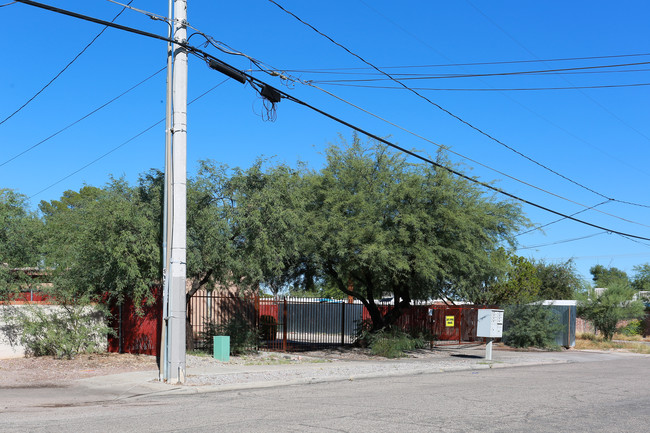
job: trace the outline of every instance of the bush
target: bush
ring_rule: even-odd
[[[235,355],[256,350],[258,346],[259,336],[252,323],[241,313],[235,313],[227,322],[220,324],[216,324],[212,322],[206,322],[203,332],[200,333],[199,338],[201,340],[203,349],[208,353],[212,353],[214,348],[214,336],[230,336],[230,354]]]
[[[106,350],[107,337],[112,331],[105,323],[104,314],[98,306],[82,305],[27,305],[7,307],[4,308],[5,333],[12,347],[19,344],[25,347],[26,356],[45,356],[49,355],[59,358],[73,359],[78,353],[94,353]]]
[[[634,289],[623,283],[613,283],[599,296],[594,295],[589,299],[580,303],[578,307],[578,316],[586,319],[592,321],[596,329],[603,335],[606,340],[611,340],[616,329],[617,322],[621,320],[639,318],[643,316],[644,304],[640,301],[630,301],[635,294]]]
[[[362,330],[357,340],[362,346],[370,347],[371,354],[388,358],[395,358],[405,356],[405,351],[408,351],[417,349],[427,347],[428,342],[424,337],[420,336],[414,337],[398,329],[389,329],[372,333]]]
[[[639,320],[631,320],[627,325],[617,329],[617,332],[625,336],[638,336],[642,335],[643,331],[643,323]]]
[[[558,319],[557,314],[551,308],[536,304],[527,304],[525,305],[515,305],[506,307],[504,313],[504,324],[503,341],[510,346],[524,348],[528,347],[551,348],[557,346],[555,342],[555,335],[562,330],[562,326]]]
[[[270,315],[262,315],[260,318],[260,332],[262,340],[267,340],[272,341],[277,338],[277,323],[276,318]]]

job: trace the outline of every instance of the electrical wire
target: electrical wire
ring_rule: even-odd
[[[621,58],[650,56],[650,53],[639,53],[635,54],[606,55],[600,56],[578,57],[567,58],[541,59],[505,61],[483,62],[459,63],[433,64],[417,65],[385,66],[380,66],[381,69],[400,69],[423,68],[454,67],[504,65],[509,64],[543,63],[567,61],[592,60],[601,59]],[[326,72],[346,71],[375,70],[370,67],[341,67],[339,68],[301,69],[287,69],[286,72],[303,72],[307,73],[314,72]]]
[[[12,5],[16,3],[16,1],[12,1],[12,2],[6,4],[0,5],[0,7],[4,7]]]
[[[159,70],[122,93],[115,97],[73,122],[42,140],[10,158],[1,163],[0,166],[1,167],[16,159],[39,146],[53,138],[71,127],[89,117],[127,94],[154,77],[166,69],[165,66]]]
[[[650,238],[626,233],[620,231],[609,229],[593,223],[588,222],[538,204],[476,179],[451,168],[438,163],[430,159],[408,150],[372,133],[311,105],[282,91],[278,90],[283,96],[286,99],[308,108],[343,125],[401,152],[434,166],[458,177],[497,193],[531,206],[573,221],[608,232],[637,239],[647,240],[650,241]]]
[[[547,72],[551,70],[544,70],[539,72],[528,74],[533,76],[538,75],[542,76],[565,75],[607,74],[646,72],[650,71],[650,68],[634,68],[632,69],[604,70],[569,71],[563,72]],[[310,74],[364,76],[381,76],[383,75],[375,72],[356,72],[330,71],[326,69],[321,70],[317,69],[284,69],[283,72],[288,72]],[[414,76],[417,77],[426,77],[432,79],[453,77],[453,78],[476,77],[481,78],[484,74],[437,73],[419,73],[397,72],[392,75],[397,78]]]
[[[474,78],[481,77],[504,76],[512,76],[551,73],[585,71],[591,71],[595,69],[600,69],[647,65],[650,64],[650,62],[636,62],[634,63],[617,64],[603,65],[587,66],[568,68],[560,68],[540,70],[500,72],[477,74],[453,74],[441,76],[418,76],[414,77],[408,76],[399,78],[403,80],[445,79],[456,78]],[[395,74],[389,78],[348,79],[318,81],[321,83],[326,82],[330,83],[341,82],[363,82],[386,81],[395,81]]]
[[[261,61],[234,49],[222,42],[218,41],[213,37],[190,25],[185,22],[186,27],[192,28],[196,32],[188,37],[188,42],[193,36],[197,34],[205,38],[207,43],[227,54],[242,56],[248,59],[260,69],[260,71],[273,76],[278,76],[284,80],[289,80],[309,85],[333,96],[359,109],[418,137],[424,139],[437,146],[441,146],[432,141],[413,133],[371,113],[332,94],[317,86],[312,85],[313,81],[306,81],[293,77],[287,77],[284,69],[281,73],[275,72],[279,69],[269,66]],[[515,178],[472,159],[452,151],[452,152],[470,161],[485,167],[507,177],[550,194],[584,207],[587,206],[572,201]],[[131,7],[128,8],[159,20],[164,20],[170,22],[174,21],[163,16],[157,15],[150,12],[135,8]],[[273,121],[275,118],[275,107],[272,103],[269,107],[265,106],[267,114],[262,116],[263,119]],[[650,62],[637,62],[614,65],[592,66],[587,68],[594,68],[650,64]],[[629,202],[625,202],[615,199],[608,198],[608,199],[622,203],[640,206],[650,208],[650,205],[646,205]],[[568,71],[582,68],[567,68],[563,69],[556,69],[556,71],[564,70]],[[126,7],[129,7],[114,0],[106,0]],[[624,56],[640,56],[636,54],[631,55],[621,55]],[[639,224],[628,220],[622,219],[628,222]],[[621,218],[610,214],[606,214],[617,218]],[[521,72],[516,72],[508,74],[516,74]],[[537,72],[547,72],[548,70]],[[382,71],[381,75],[385,75]]]
[[[590,238],[604,234],[610,233],[606,231],[602,231],[597,233],[585,236],[569,239],[543,244],[532,246],[517,247],[517,250],[533,249],[538,248],[566,243],[582,240]]]
[[[184,26],[197,32],[190,35],[187,40],[188,42],[197,34],[205,38],[207,43],[213,46],[226,54],[242,56],[248,59],[259,68],[262,72],[270,73],[270,70],[275,68],[269,67],[262,62],[248,55],[233,49],[226,44],[222,42],[194,27],[187,22],[182,22]],[[151,12],[126,5],[115,0],[106,0],[112,3],[116,4],[145,15],[152,19],[166,22],[173,25],[178,20],[173,19]]]
[[[427,91],[462,91],[466,92],[479,91],[485,92],[496,91],[500,92],[511,91],[538,91],[561,90],[601,89],[606,88],[616,88],[637,87],[650,86],[650,83],[633,83],[631,84],[601,85],[581,86],[559,87],[515,88],[441,88],[419,87],[410,87],[414,90]],[[312,82],[326,85],[346,87],[367,88],[382,89],[403,90],[403,87],[392,86],[366,85],[342,83],[338,82],[316,81]],[[534,162],[538,165],[541,164]]]
[[[76,170],[28,197],[30,199],[46,191],[85,169],[121,148],[165,121],[167,119],[161,119],[161,120],[153,124],[127,140]],[[188,102],[188,106],[205,96],[226,82],[230,78],[227,78],[195,98]]]
[[[456,176],[517,201],[573,221],[585,225],[608,232],[632,238],[650,241],[650,238],[606,228],[596,224],[585,221],[541,205],[469,176],[395,144],[387,140],[305,102],[281,90],[276,89],[264,82],[231,66],[219,59],[197,48],[180,41],[176,41],[151,33],[113,23],[109,23],[111,27],[165,41],[174,43],[188,50],[188,52],[205,60],[210,59],[232,70],[237,71],[249,81],[272,89],[283,98],[303,106],[379,142]],[[17,1],[77,18],[106,25],[106,21],[31,1],[32,0],[15,0]]]
[[[628,204],[630,203],[614,199],[609,199],[595,206],[588,207],[585,205],[572,200],[534,185],[489,166],[450,149],[449,147],[440,144],[377,115],[351,102],[313,84],[308,85],[323,92],[357,109],[386,123],[438,147],[448,152],[480,166],[532,188],[536,189],[542,192],[583,207],[587,210],[593,209],[601,204],[611,201]],[[649,227],[648,225],[629,220],[600,210],[595,211],[633,224]],[[637,206],[650,208],[650,206],[641,204],[636,204]]]
[[[560,218],[545,224],[539,225],[531,229],[517,234],[515,237],[518,237],[541,229],[562,221],[566,218]],[[571,213],[571,217],[590,210],[595,209],[595,208],[611,201],[606,200],[588,208],[586,208],[572,214]]]
[[[577,140],[599,151],[611,159],[616,160],[624,165],[650,177],[650,173],[625,161],[613,155],[583,138],[576,135],[520,101],[510,96],[509,92],[499,92],[506,98],[558,129]],[[418,42],[448,61],[451,65],[454,62],[438,49],[417,36],[408,29],[400,25],[389,17],[374,7],[363,0],[358,1],[387,21]],[[619,54],[611,56],[604,56],[578,57],[555,59],[541,59],[529,52],[535,58],[524,60],[504,63],[536,63],[541,62],[545,64],[558,61],[568,61],[602,59],[619,57],[624,58],[642,57],[650,55],[650,53],[637,53]],[[471,66],[472,64],[465,63],[461,66]],[[352,69],[369,69],[367,68],[349,68]]]
[[[104,32],[109,26],[105,26],[74,58],[60,71],[46,84],[22,105],[7,117],[0,121],[0,126],[15,115],[28,105],[57,79],[94,43]],[[110,21],[113,22],[124,12],[125,8],[124,8]],[[17,3],[15,1],[9,4]],[[130,0],[129,3],[130,4],[133,0]]]
[[[650,136],[647,135],[627,122],[604,105],[586,93],[581,90],[580,91],[584,96],[602,109],[628,128],[647,140],[650,141]],[[535,54],[494,21],[480,9],[469,0],[466,0],[468,4],[478,12],[493,25],[533,57],[538,58]],[[560,77],[570,85],[574,84],[565,77]]]
[[[329,36],[314,27],[283,7],[274,0],[267,0],[297,20],[334,44],[358,59],[378,72],[384,75],[399,85],[440,110],[484,136],[517,154],[538,166],[548,171],[577,186],[603,198],[610,199],[603,194],[552,169],[546,165],[539,162],[493,136],[448,110],[390,75],[343,45],[337,42]]]

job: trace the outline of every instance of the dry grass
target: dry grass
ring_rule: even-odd
[[[576,335],[576,343],[575,348],[579,350],[621,350],[628,351],[633,353],[650,354],[650,345],[632,342],[623,342],[607,341],[603,339],[603,337],[588,333]],[[641,339],[634,341],[643,341],[642,337]]]
[[[626,335],[618,333],[615,333],[613,339],[615,340],[636,341],[645,341],[650,342],[650,336],[646,337],[645,338],[640,335]]]

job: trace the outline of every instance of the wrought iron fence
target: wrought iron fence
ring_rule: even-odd
[[[226,295],[211,292],[197,292],[188,305],[188,315],[191,326],[191,339],[196,349],[210,349],[212,335],[236,318],[243,320],[259,333],[259,348],[271,350],[296,351],[353,344],[363,320],[369,319],[369,313],[359,301],[351,302],[322,298],[293,298]],[[481,341],[476,336],[477,309],[483,307],[471,306],[432,305],[421,303],[403,311],[396,325],[405,331],[427,337],[433,345],[452,344]],[[390,308],[390,302],[380,305],[381,311]]]

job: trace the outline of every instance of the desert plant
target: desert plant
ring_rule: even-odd
[[[244,353],[255,350],[258,346],[259,338],[258,332],[254,328],[250,321],[242,313],[236,313],[230,319],[223,323],[219,324],[212,322],[206,322],[203,330],[199,335],[199,339],[202,343],[202,349],[209,353],[212,353],[214,346],[213,336],[230,336],[230,354],[233,355]]]
[[[106,324],[104,319],[105,313],[99,306],[89,305],[25,305],[19,306],[4,307],[5,334],[12,345],[21,345],[25,347],[26,354],[30,356],[44,356],[49,355],[59,358],[73,359],[78,353],[91,353],[104,351],[106,347],[107,336],[113,332]]]
[[[587,300],[580,302],[578,309],[578,316],[586,319],[592,321],[596,329],[601,332],[606,340],[611,340],[616,329],[617,324],[620,320],[638,318],[643,317],[644,304],[640,301],[631,301],[635,293],[633,288],[623,282],[614,281],[599,297],[594,294]]]
[[[643,332],[643,324],[640,320],[632,320],[626,325],[617,329],[617,332],[625,336],[640,336]]]
[[[274,316],[270,315],[262,315],[259,322],[260,336],[262,340],[267,340],[272,341],[277,338],[277,322]]]
[[[551,348],[557,345],[555,342],[555,336],[562,328],[556,313],[551,308],[543,306],[539,304],[526,304],[522,305],[514,305],[506,307],[504,313],[504,326],[503,339],[506,344],[515,347],[530,347]]]
[[[388,358],[395,358],[405,356],[405,352],[408,351],[426,347],[428,343],[426,339],[420,336],[414,337],[403,331],[395,328],[391,328],[371,333],[366,331],[359,337],[359,341],[364,341],[363,345],[367,345],[373,355],[382,356]]]

